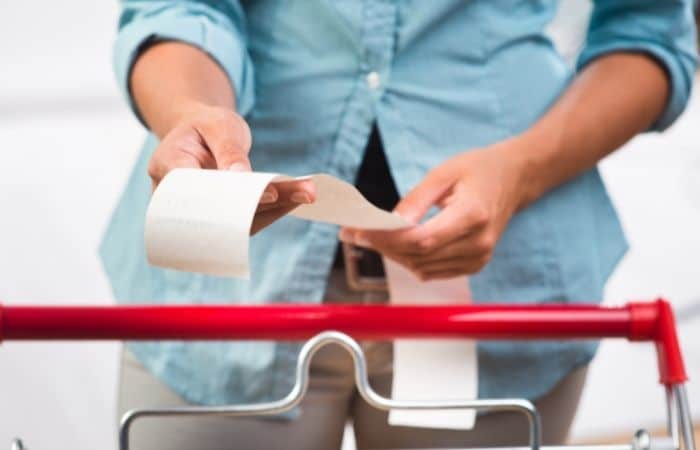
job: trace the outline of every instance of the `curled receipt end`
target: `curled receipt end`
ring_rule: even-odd
[[[250,230],[258,204],[263,192],[269,183],[296,179],[288,176],[272,173],[244,172],[192,169],[177,169],[170,172],[161,182],[153,194],[147,211],[145,227],[145,247],[148,260],[152,265],[184,271],[239,278],[249,278],[249,248]],[[289,214],[304,219],[366,229],[396,229],[409,226],[408,222],[396,215],[378,208],[366,200],[353,185],[326,174],[316,174],[297,178],[313,180],[316,190],[316,201],[312,204],[300,205]]]

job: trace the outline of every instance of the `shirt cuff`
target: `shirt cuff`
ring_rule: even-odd
[[[175,9],[162,11],[156,15],[139,17],[120,29],[115,45],[114,56],[114,66],[119,86],[128,100],[131,107],[141,122],[145,124],[139,114],[130,91],[129,80],[133,65],[144,45],[155,40],[176,40],[195,46],[205,52],[217,62],[227,75],[235,92],[237,112],[242,115],[247,114],[252,108],[254,102],[253,75],[252,65],[248,58],[244,37],[236,29],[213,22],[209,17],[202,15],[188,15]]]
[[[670,85],[669,96],[665,109],[653,124],[649,127],[648,131],[663,131],[673,123],[684,110],[689,98],[692,84],[692,80],[687,74],[694,72],[695,62],[692,56],[684,62],[679,60],[683,57],[658,44],[637,42],[631,43],[615,42],[607,44],[589,46],[585,48],[579,57],[577,64],[577,71],[595,59],[610,53],[623,51],[644,53],[652,57],[664,68],[669,80]],[[683,67],[685,63],[691,67]]]

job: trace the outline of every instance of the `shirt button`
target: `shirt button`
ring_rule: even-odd
[[[381,85],[381,80],[380,75],[375,71],[371,71],[373,72],[369,72],[366,76],[366,82],[369,88],[374,90],[378,89]]]

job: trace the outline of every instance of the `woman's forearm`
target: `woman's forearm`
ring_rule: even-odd
[[[162,139],[186,114],[199,105],[215,106],[234,109],[235,105],[235,96],[227,75],[217,63],[204,52],[190,45],[179,42],[169,41],[156,44],[148,48],[135,62],[130,79],[130,88],[138,110],[151,130]]]
[[[653,60],[638,54],[615,54],[595,60],[583,71],[551,109],[532,128],[520,135],[481,149],[472,149],[456,155],[434,169],[401,200],[395,211],[408,220],[418,224],[414,227],[389,231],[372,231],[343,228],[340,235],[341,240],[378,251],[408,268],[423,280],[450,278],[478,272],[490,261],[502,233],[514,213],[552,189],[595,165],[600,159],[649,126],[662,112],[668,96],[669,86],[665,73]],[[430,208],[437,205],[442,211],[423,222],[419,221]]]
[[[514,159],[520,165],[523,176],[521,183],[523,195],[520,207],[525,206],[550,190],[594,166],[600,160],[640,132],[648,128],[663,112],[669,93],[669,81],[663,69],[651,57],[636,53],[615,53],[596,60],[587,66],[550,110],[531,129],[513,139],[521,141],[519,145],[504,147],[512,153],[508,157]]]
[[[149,127],[161,139],[149,160],[148,173],[155,187],[171,170],[183,168],[218,169],[237,171],[247,171],[252,170],[248,156],[252,142],[251,131],[244,118],[235,112],[235,95],[227,75],[212,58],[202,51],[192,46],[177,42],[163,42],[148,48],[136,61],[130,77],[130,88],[140,113]],[[275,185],[269,185],[260,200],[251,228],[252,234],[280,218],[301,204],[315,201],[315,190],[312,182],[307,179]]]

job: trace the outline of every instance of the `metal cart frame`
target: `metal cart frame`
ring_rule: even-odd
[[[290,393],[281,400],[265,403],[211,407],[201,406],[131,410],[122,417],[119,434],[120,450],[129,450],[129,432],[134,422],[143,417],[201,416],[250,416],[273,415],[288,411],[299,404],[307,390],[309,363],[318,349],[330,343],[339,344],[353,356],[358,393],[371,405],[382,410],[401,409],[473,409],[483,411],[515,411],[523,414],[529,422],[529,445],[518,450],[695,450],[693,428],[685,385],[687,378],[671,305],[662,299],[651,302],[637,302],[615,307],[588,305],[505,305],[421,306],[357,305],[186,306],[21,306],[0,305],[0,340],[248,340],[252,339],[307,340],[300,353],[296,369],[296,381]],[[378,395],[368,383],[366,360],[356,339],[451,338],[488,339],[584,339],[621,338],[655,343],[660,381],[665,388],[668,436],[653,439],[646,430],[638,430],[627,445],[541,446],[541,422],[535,406],[527,399],[499,399],[412,401],[394,400]],[[12,448],[21,449],[21,441],[15,441]]]

